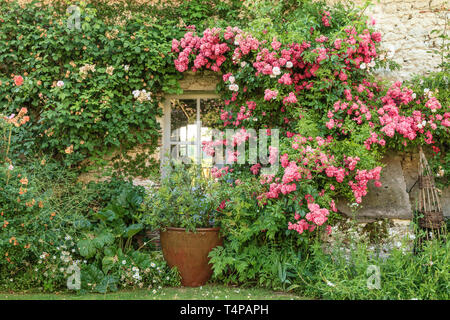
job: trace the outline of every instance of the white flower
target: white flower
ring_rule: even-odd
[[[236,39],[234,43],[235,46],[239,46],[239,43]]]
[[[134,98],[138,98],[140,94],[140,91],[138,90],[134,90],[132,93],[134,97]]]
[[[8,170],[12,170],[15,168],[10,164],[8,168]]]
[[[286,62],[286,68],[292,68],[293,67],[293,63],[291,61],[287,61],[289,62]]]
[[[416,93],[413,93],[412,96],[413,99],[416,99]]]
[[[273,67],[272,72],[273,75],[277,76],[281,74],[281,71],[279,67]]]
[[[386,49],[388,49],[388,51],[386,55],[388,59],[390,59],[394,57],[396,49],[394,48],[396,47],[390,46]]]
[[[426,126],[427,122],[428,121],[424,120],[422,122],[422,126]]]
[[[122,263],[124,266],[126,264],[126,260],[123,260]]]
[[[236,84],[233,84],[229,85],[229,90],[232,91],[237,91],[239,90],[239,86]]]
[[[155,288],[152,292],[153,294],[157,294],[155,293],[157,292]]]
[[[140,277],[139,273],[135,273],[132,277],[137,280],[140,280],[141,277]]]
[[[124,70],[127,72],[128,72],[130,65],[123,65]]]
[[[71,240],[72,239],[70,235],[66,235],[65,238],[65,240]]]
[[[133,266],[132,271],[138,271],[140,270],[136,267],[134,267]]]
[[[376,64],[374,60],[372,60],[368,65],[368,67],[372,68],[375,67],[375,63]]]
[[[62,266],[59,270],[60,272],[64,272],[64,268]]]
[[[416,126],[420,129],[422,129],[423,125],[420,123]]]
[[[361,63],[360,65],[360,69],[364,70],[365,68],[366,70],[366,64],[365,63]]]
[[[327,285],[331,287],[335,287],[335,284],[334,284],[327,280]]]
[[[60,82],[59,80],[56,84],[56,86],[60,87],[64,86],[64,82],[60,80]]]
[[[229,79],[228,79],[231,84],[233,84],[235,81],[235,77],[234,76],[230,76]]]
[[[241,62],[241,67],[243,68],[248,64],[244,61]]]
[[[154,268],[156,265],[156,264],[152,262],[150,265],[152,265],[150,266]]]

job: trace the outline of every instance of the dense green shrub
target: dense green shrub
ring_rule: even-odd
[[[81,290],[100,292],[115,290],[119,287],[154,287],[178,284],[177,272],[169,270],[160,253],[147,250],[149,246],[138,246],[134,237],[144,226],[135,223],[127,217],[142,214],[134,205],[134,211],[130,210],[144,190],[132,186],[129,182],[114,179],[110,182],[91,183],[87,185],[76,182],[77,174],[62,168],[58,163],[42,160],[12,167],[2,162],[0,168],[0,248],[0,275],[1,289],[22,290],[37,288],[47,291],[63,290],[67,288],[67,280],[74,273],[73,265],[76,264],[81,270]],[[116,210],[112,213],[125,213],[120,218],[114,219],[110,216],[103,222],[103,218],[111,211],[113,205]]]
[[[158,189],[150,192],[145,202],[144,207],[147,213],[145,220],[153,229],[163,229],[167,227],[172,227],[185,228],[190,231],[195,231],[196,228],[205,228],[214,227],[220,219],[220,200],[219,196],[220,190],[220,184],[202,174],[202,169],[196,165],[188,167],[182,164],[172,163],[166,167],[167,175],[162,179],[161,184]]]
[[[172,68],[166,55],[170,47],[170,40],[179,32],[175,26],[152,21],[152,17],[142,18],[135,14],[122,25],[110,23],[101,17],[95,6],[79,4],[81,24],[81,29],[69,29],[67,25],[71,15],[65,13],[66,7],[39,6],[35,3],[21,7],[16,3],[2,2],[0,6],[0,18],[2,22],[2,31],[0,35],[0,103],[4,114],[16,113],[16,108],[27,107],[30,113],[31,121],[14,142],[12,150],[29,155],[39,151],[63,160],[68,165],[77,164],[90,157],[94,164],[103,164],[102,158],[116,149],[122,157],[126,151],[138,144],[145,144],[148,148],[147,157],[155,151],[159,133],[159,125],[155,118],[161,114],[156,93],[175,87],[177,75],[170,75]],[[24,76],[23,84],[19,86],[14,85],[11,74]],[[132,94],[136,90],[146,90],[152,98],[143,93],[137,98]],[[127,166],[133,174],[133,166]]]

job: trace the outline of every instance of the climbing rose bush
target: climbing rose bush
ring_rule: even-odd
[[[380,161],[383,152],[389,148],[421,144],[433,145],[439,137],[448,137],[450,118],[448,106],[444,108],[432,92],[416,93],[398,81],[389,86],[375,80],[372,69],[386,64],[385,58],[380,59],[381,34],[373,29],[370,23],[341,26],[334,24],[333,12],[325,11],[317,13],[322,25],[310,29],[308,37],[298,42],[284,43],[275,37],[258,39],[248,32],[236,27],[206,29],[202,34],[188,31],[182,39],[172,41],[172,52],[176,69],[181,72],[207,69],[222,73],[222,83],[217,86],[224,99],[224,108],[220,111],[221,128],[236,128],[238,133],[230,140],[220,139],[202,143],[208,155],[214,155],[214,146],[230,144],[240,146],[253,138],[247,129],[264,129],[269,140],[273,129],[279,129],[281,140],[279,149],[269,147],[269,165],[281,159],[281,166],[276,174],[262,174],[263,164],[233,164],[221,169],[213,168],[213,176],[226,182],[257,178],[263,189],[255,197],[261,208],[271,208],[278,202],[285,203],[285,213],[290,220],[285,227],[300,234],[322,228],[329,232],[327,221],[331,212],[337,212],[336,203],[338,198],[345,197],[349,202],[361,203],[371,182],[379,188],[382,169]],[[229,163],[235,163],[241,154],[236,150],[225,155]],[[232,204],[223,202],[222,208]]]

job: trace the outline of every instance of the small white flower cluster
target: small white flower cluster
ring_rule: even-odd
[[[139,281],[142,280],[142,278],[139,273],[139,268],[135,267],[133,267],[132,270],[134,273],[132,277],[134,278],[137,283]]]
[[[437,177],[443,177],[445,174],[445,172],[443,168],[441,167],[443,166],[439,166],[439,170],[436,174]]]
[[[287,61],[286,64],[286,68],[290,68],[289,69],[293,67],[293,63],[291,61]]]
[[[40,256],[39,258],[42,260],[45,260],[46,258],[49,254],[45,252],[43,252]],[[39,263],[41,263],[40,261]]]
[[[66,251],[62,251],[61,254],[60,258],[63,262],[67,263],[71,261],[72,258],[70,252]]]
[[[237,92],[239,90],[239,86],[235,83],[235,79],[236,80],[234,76],[230,76],[228,79],[228,80],[230,83],[229,87],[228,87],[230,91],[234,91]]]
[[[108,66],[105,71],[107,74],[112,75],[113,75],[113,72],[115,68],[112,66]]]
[[[272,72],[273,73],[269,76],[272,78],[274,78],[280,75],[281,73],[281,71],[279,67],[273,67]]]
[[[57,80],[56,86],[59,87],[63,87],[64,86],[64,82],[60,80],[58,82]]]
[[[427,96],[427,97],[429,100],[432,96],[433,98],[433,95],[438,93],[440,91],[437,88],[433,91],[432,91],[428,88],[424,88],[424,95]]]
[[[360,65],[360,69],[362,69],[363,70],[367,68],[369,70],[371,68],[375,67],[375,63],[376,64],[374,60],[371,60],[370,62],[366,64],[367,63],[361,63]]]
[[[335,287],[335,284],[334,284],[328,280],[326,281],[328,282],[326,282],[328,286],[333,287]]]
[[[90,72],[94,72],[96,71],[95,66],[95,64],[85,64],[85,65],[79,68],[79,72],[82,79],[84,79],[87,77],[89,70]]]
[[[134,97],[138,101],[142,103],[145,101],[150,101],[151,99],[151,92],[148,92],[144,89],[140,90],[134,90],[132,93]]]
[[[130,67],[130,65],[122,65],[122,66],[126,72],[128,72]]]
[[[427,122],[426,120],[423,120],[421,123],[417,124],[417,126],[420,130],[421,129],[426,126]]]
[[[384,60],[385,58],[390,59],[392,59],[394,56],[396,51],[395,47],[391,46],[388,46],[386,49],[386,54],[381,54],[379,57],[380,60]]]

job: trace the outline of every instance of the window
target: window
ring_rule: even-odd
[[[202,141],[211,141],[212,132],[211,128],[217,120],[221,107],[220,101],[215,94],[196,94],[173,96],[167,97],[164,106],[163,133],[163,145],[161,151],[161,164],[170,159],[176,159],[180,160],[184,163],[195,163],[200,164],[204,167],[210,167],[213,159],[202,150]]]

